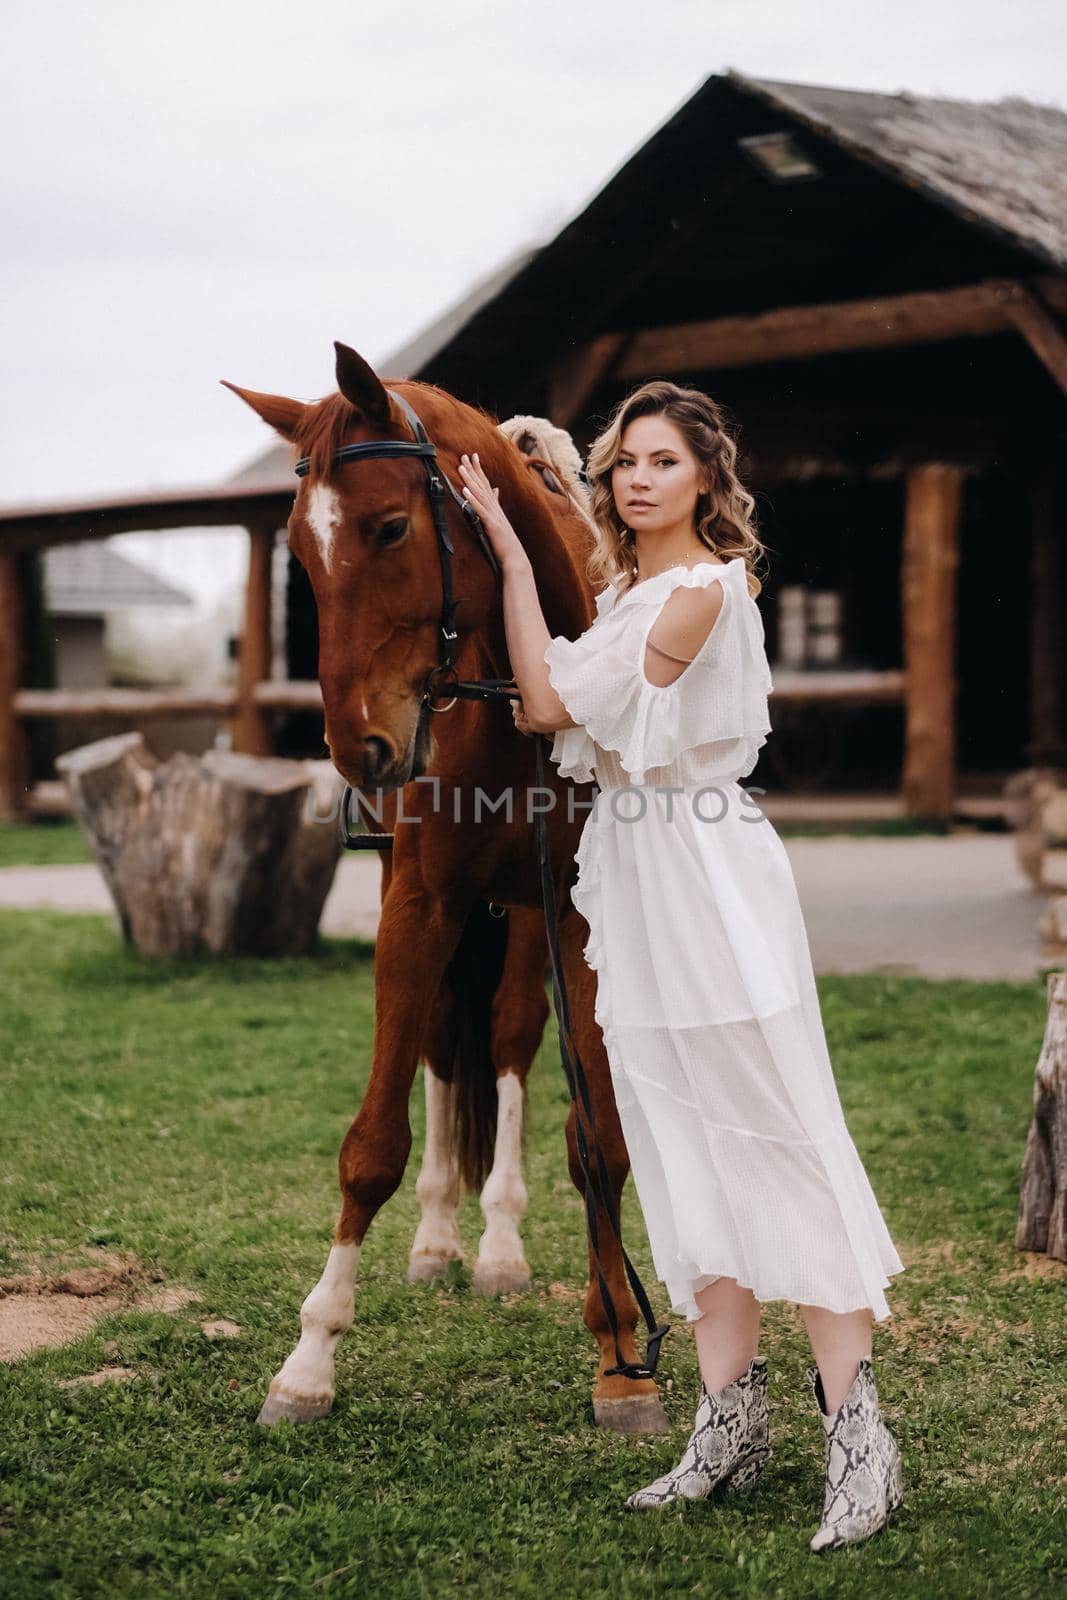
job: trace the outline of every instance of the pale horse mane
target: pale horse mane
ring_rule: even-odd
[[[554,492],[565,494],[592,527],[591,492],[582,475],[583,464],[581,456],[569,432],[543,417],[520,414],[498,423],[499,430],[512,440],[525,456],[539,458],[549,464],[557,480],[555,484],[543,473],[547,487]]]

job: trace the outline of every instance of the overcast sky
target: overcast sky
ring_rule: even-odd
[[[332,388],[332,340],[341,337],[374,361],[398,346],[517,247],[549,238],[711,73],[728,69],[787,81],[987,99],[1013,94],[1066,106],[1067,9],[1057,0],[940,0],[857,6],[854,0],[392,0],[300,0],[156,0],[4,0],[0,79],[5,247],[0,294],[4,357],[0,406],[0,500],[17,503],[221,479],[269,443],[267,431],[217,380],[315,398]]]

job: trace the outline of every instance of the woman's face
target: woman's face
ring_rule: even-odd
[[[641,534],[693,529],[696,501],[704,486],[700,465],[678,427],[665,415],[649,415],[630,420],[622,434],[619,453],[612,469],[612,487],[616,509],[622,522]]]

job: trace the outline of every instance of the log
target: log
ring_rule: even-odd
[[[236,690],[228,687],[192,689],[172,688],[148,689],[99,687],[90,689],[21,689],[14,696],[14,712],[20,719],[55,718],[87,720],[110,718],[129,720],[190,715],[216,714],[222,716],[232,713],[237,704]]]
[[[238,690],[230,687],[190,689],[178,688],[147,689],[102,687],[91,689],[19,689],[13,696],[14,715],[19,719],[54,718],[94,720],[104,717],[130,721],[189,715],[217,714],[221,717],[234,713],[238,705]],[[321,689],[317,680],[266,680],[253,684],[249,697],[258,708],[322,711]]]
[[[600,337],[559,359],[550,373],[547,408],[549,417],[559,427],[570,429],[583,415],[597,388],[611,376],[616,361],[630,338],[626,333],[611,333]]]
[[[306,954],[316,946],[320,916],[341,852],[335,824],[314,818],[335,815],[323,792],[335,789],[338,778],[329,763],[254,757],[216,749],[197,757],[181,752],[160,763],[137,732],[96,741],[59,757],[56,764],[70,794],[71,804],[114,901],[124,941],[153,956],[187,956],[204,952],[266,956]]]
[[[270,678],[271,660],[271,571],[276,529],[269,526],[249,528],[249,562],[247,571],[244,616],[239,649],[237,699],[237,710],[233,730],[234,748],[237,752],[264,757],[272,754],[272,730],[269,716],[255,698],[255,687]]]
[[[908,474],[902,559],[902,598],[905,681],[905,752],[901,789],[909,816],[951,822],[955,795],[956,747],[956,579],[959,556],[959,523],[964,474],[958,465],[932,462],[914,468]]]
[[[622,382],[660,372],[694,372],[903,346],[997,334],[1019,326],[1046,365],[1060,361],[1054,338],[1026,286],[1018,281],[993,279],[981,283],[860,300],[779,307],[766,311],[650,328],[634,333],[614,366],[613,376]]]
[[[1003,784],[1004,815],[1013,831],[1016,861],[1035,891],[1050,893],[1067,888],[1067,776],[1055,769],[1034,767],[1015,774]]]
[[[13,710],[14,697],[22,682],[25,655],[20,588],[17,557],[9,550],[0,551],[0,822],[16,821],[25,814],[29,764],[29,753],[25,733]]]
[[[1019,1249],[1043,1252],[1056,1261],[1067,1262],[1067,970],[1049,973],[1047,983],[1048,1010],[1045,1034],[1035,1073],[1033,1112],[1022,1168],[1019,1212],[1015,1242]]]
[[[1035,354],[1061,389],[1067,392],[1067,337],[1054,318],[1036,295],[1024,286],[1019,285],[1020,293],[1006,304],[1006,309],[1010,320],[1027,341]]]

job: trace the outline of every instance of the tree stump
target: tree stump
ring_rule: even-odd
[[[1004,783],[1005,815],[1013,830],[1017,863],[1035,890],[1053,892],[1067,888],[1067,775],[1050,768],[1029,768],[1012,776]]]
[[[206,951],[245,955],[301,955],[315,948],[322,909],[335,873],[340,847],[335,820],[336,810],[322,795],[336,793],[337,775],[328,762],[297,761],[212,750],[198,757],[181,752],[160,763],[138,732],[99,740],[63,755],[57,761],[76,815],[115,903],[124,940],[148,955],[184,956]]]
[[[1067,971],[1049,973],[1047,986],[1048,1010],[1045,1034],[1035,1073],[1034,1107],[1022,1169],[1019,1213],[1015,1243],[1019,1249],[1044,1252],[1057,1261],[1067,1261]]]

